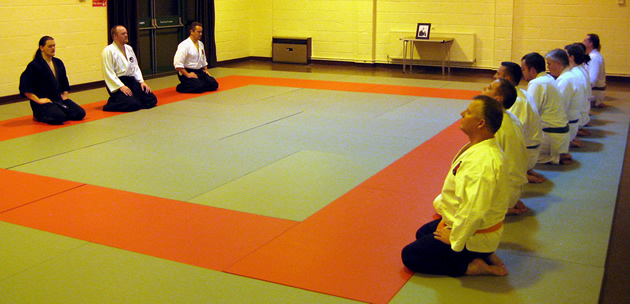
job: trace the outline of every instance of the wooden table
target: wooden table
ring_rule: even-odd
[[[412,71],[413,63],[413,56],[416,42],[437,44],[441,44],[443,51],[443,55],[441,63],[442,70],[442,74],[445,75],[445,68],[448,63],[448,72],[450,75],[450,56],[451,54],[450,49],[453,43],[454,38],[441,38],[419,39],[410,37],[406,38],[400,38],[403,42],[403,74],[406,70],[407,60],[407,55],[409,46],[411,47],[410,58],[410,72]]]

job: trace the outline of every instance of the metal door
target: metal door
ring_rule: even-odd
[[[174,71],[173,62],[173,57],[178,45],[183,39],[185,34],[185,30],[182,18],[183,14],[183,0],[138,0],[139,28],[139,48],[140,66],[144,75],[149,75]]]

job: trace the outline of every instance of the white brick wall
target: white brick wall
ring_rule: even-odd
[[[0,0],[0,65],[4,71],[0,75],[0,96],[6,96],[18,94],[19,80],[20,75],[31,60],[38,47],[38,40],[45,35],[53,36],[57,45],[57,57],[65,62],[69,80],[72,85],[102,80],[100,61],[100,53],[107,44],[107,16],[105,7],[92,7],[92,2],[87,0],[40,0],[36,1],[20,0]]]
[[[236,20],[223,19],[217,14],[217,37],[221,36],[226,50],[218,49],[219,61],[251,56],[271,57],[271,36],[309,36],[313,38],[313,58],[362,62],[369,61],[386,62],[391,31],[414,31],[417,22],[430,22],[436,32],[476,32],[476,68],[494,68],[502,61],[509,60],[518,61],[525,54],[532,51],[544,52],[574,42],[581,41],[588,32],[598,33],[602,39],[603,53],[606,59],[608,74],[630,75],[630,9],[625,6],[617,6],[617,1],[587,0],[580,1],[566,0],[388,0],[217,0],[217,6],[231,7],[240,13],[243,18]],[[238,26],[244,26],[251,32],[239,32],[239,37],[227,38]],[[248,50],[242,51],[243,45],[250,45]]]
[[[415,31],[417,23],[432,23],[432,31],[445,32],[471,32],[476,34],[475,50],[476,66],[481,67],[494,66],[495,40],[495,4],[506,2],[505,0],[470,0],[449,0],[445,1],[427,0],[408,0],[404,1],[388,0],[378,1],[378,39],[377,44],[386,43],[386,38],[390,31],[402,30]],[[383,45],[376,57],[380,61],[386,61],[386,45]],[[500,18],[501,26],[505,25],[504,21]]]
[[[250,44],[250,35],[262,35],[263,29],[261,28],[252,29],[254,22],[252,17],[256,14],[255,10],[263,0],[215,0],[215,36],[217,48],[217,57],[219,61],[222,61],[252,56]],[[261,17],[256,17],[257,21]]]
[[[354,61],[371,61],[373,56],[372,47],[372,10],[373,4],[372,0],[261,0],[241,1],[215,0],[216,16],[217,58],[221,61],[251,56],[271,57],[271,45],[272,37],[311,37],[318,43],[313,45],[313,58]]]
[[[249,33],[249,46],[250,56],[263,57],[271,57],[271,46],[273,27],[273,0],[257,0],[252,3],[250,9],[251,23],[248,29]]]
[[[359,32],[358,17],[359,3],[366,1],[346,0],[273,0],[273,36],[311,37],[315,42],[312,47],[312,54],[313,58],[331,59],[352,61],[356,60],[359,53],[358,46]]]

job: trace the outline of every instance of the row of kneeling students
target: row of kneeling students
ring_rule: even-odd
[[[599,51],[601,47],[598,35],[589,33],[582,42],[570,44],[550,51],[544,56],[535,52],[524,55],[519,63],[503,62],[494,76],[495,80],[485,87],[463,112],[460,128],[470,140],[453,159],[441,192],[432,202],[436,212],[434,220],[421,226],[415,234],[416,240],[402,249],[402,262],[410,270],[421,273],[452,276],[475,275],[508,275],[507,267],[495,252],[499,245],[505,216],[522,214],[528,210],[520,198],[525,183],[544,183],[546,178],[533,170],[537,163],[567,165],[573,162],[569,149],[585,146],[578,136],[588,136],[589,113],[592,107],[603,108],[604,91],[606,86],[604,61]],[[528,82],[526,90],[517,88],[522,78]]]

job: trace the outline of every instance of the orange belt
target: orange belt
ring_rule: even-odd
[[[497,231],[503,226],[503,222],[500,222],[488,228],[478,230],[475,232],[476,234],[489,233]],[[436,231],[439,231],[445,228],[447,226],[445,225],[443,218],[439,223],[436,229]]]

